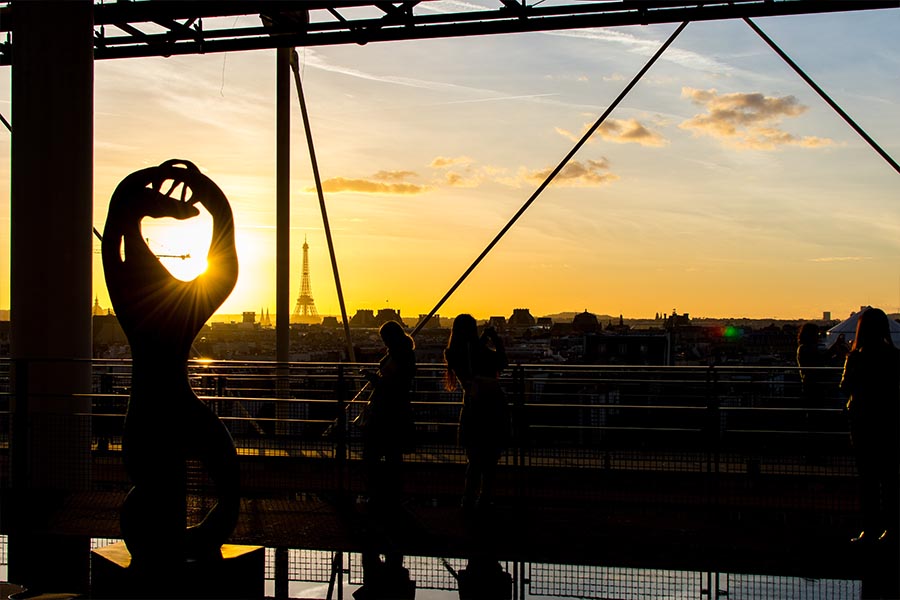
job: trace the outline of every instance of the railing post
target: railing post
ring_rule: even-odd
[[[289,597],[289,552],[287,548],[283,547],[275,547],[274,564],[274,582],[275,588],[274,592],[275,598],[284,599]]]
[[[111,413],[114,403],[112,396],[114,392],[114,375],[108,371],[110,367],[106,365],[105,372],[100,374],[99,389],[100,396],[99,400],[95,398],[92,404],[92,436],[96,438],[98,452],[108,452],[110,440],[113,430]],[[100,413],[99,420],[97,413]]]
[[[290,410],[290,405],[288,401],[291,397],[290,368],[290,364],[286,362],[278,362],[276,366],[276,385],[275,428],[274,430],[276,438],[290,434],[292,428],[287,420],[293,417]]]
[[[338,477],[338,491],[339,497],[343,498],[345,490],[345,486],[347,459],[347,438],[346,399],[346,381],[344,371],[344,362],[338,363],[338,378],[336,394],[337,400],[337,414],[335,422],[335,455]]]
[[[524,379],[524,370],[521,364],[517,363],[513,370],[513,394],[512,427],[512,445],[516,478],[517,496],[522,497],[523,490],[522,471],[525,462],[524,457],[526,443],[525,438],[526,426],[524,412],[524,396],[525,392]]]
[[[706,396],[707,414],[705,430],[708,459],[707,472],[718,474],[720,469],[721,421],[720,401],[717,390],[718,373],[714,365],[710,365],[706,372]],[[715,496],[715,489],[711,492]]]

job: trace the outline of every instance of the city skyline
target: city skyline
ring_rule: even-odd
[[[697,316],[818,319],[827,310],[840,320],[865,304],[900,311],[900,222],[896,173],[741,21],[691,23],[598,132],[438,313],[446,318],[465,311],[481,317],[510,313],[525,297],[534,316],[570,311],[645,317],[674,308]],[[561,158],[675,28],[675,24],[375,44],[298,50],[348,314],[359,308],[399,307],[408,319],[428,313]],[[102,232],[111,191],[130,172],[175,157],[192,160],[223,189],[234,207],[241,274],[236,288],[219,312],[233,314],[275,304],[274,223],[274,50],[217,55],[99,61],[95,64],[94,226]],[[900,9],[755,20],[890,154],[900,155]],[[291,304],[300,288],[303,239],[308,237],[311,289],[320,315],[340,315],[298,107],[292,106]],[[210,219],[144,228],[157,254],[190,254],[193,260],[165,259],[179,276],[191,277],[202,271]],[[0,308],[9,308],[9,134],[0,143],[0,247]],[[9,66],[0,80],[0,112],[16,122],[10,108]],[[92,287],[102,306],[110,306],[97,254]]]

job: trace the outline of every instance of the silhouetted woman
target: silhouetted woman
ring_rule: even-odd
[[[798,334],[798,345],[796,355],[801,381],[803,399],[809,404],[813,403],[819,396],[820,391],[821,371],[817,368],[826,366],[824,353],[819,350],[819,326],[813,323],[804,323]]]
[[[896,545],[900,518],[900,352],[892,344],[888,317],[881,309],[869,308],[860,313],[852,349],[847,357],[840,388],[850,396],[847,405],[850,421],[851,440],[854,448],[861,487],[861,502],[863,514],[863,529],[853,541],[889,540]]]
[[[508,364],[503,342],[492,327],[487,327],[479,338],[475,319],[469,314],[460,314],[453,322],[450,339],[444,353],[447,369],[445,385],[448,390],[455,390],[460,385],[463,390],[463,406],[460,413],[459,430],[459,440],[466,452],[467,462],[462,508],[470,508],[474,506],[489,506],[492,500],[494,479],[497,464],[502,453],[508,445],[510,424],[505,394],[499,384],[499,374]]]
[[[823,408],[824,384],[824,373],[822,367],[826,366],[826,355],[819,348],[819,326],[813,323],[804,323],[798,334],[798,344],[796,356],[801,382],[801,400],[803,408]],[[800,414],[802,427],[815,429],[821,424],[819,419],[811,418],[810,411],[805,411]]]
[[[363,439],[363,457],[367,487],[371,501],[398,503],[402,487],[401,469],[403,452],[413,446],[414,425],[411,404],[411,384],[416,371],[416,364],[413,340],[396,321],[389,321],[381,326],[379,332],[387,350],[376,371],[364,369],[363,373],[374,387],[362,419]]]

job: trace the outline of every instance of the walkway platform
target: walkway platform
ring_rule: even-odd
[[[737,512],[712,507],[675,509],[671,506],[650,507],[607,504],[598,505],[507,501],[482,511],[466,512],[451,503],[406,501],[393,508],[374,508],[353,497],[343,501],[304,494],[294,499],[244,498],[240,520],[230,542],[289,548],[358,552],[366,550],[390,551],[409,556],[460,558],[487,555],[500,560],[563,564],[839,579],[865,579],[874,564],[884,565],[893,551],[893,565],[897,568],[896,549],[882,544],[859,548],[848,542],[853,530],[846,522],[826,528],[808,514],[760,509]],[[48,507],[47,530],[57,534],[110,538],[119,538],[119,508],[126,494],[119,492],[87,492],[73,494]],[[199,508],[205,499],[195,499]]]

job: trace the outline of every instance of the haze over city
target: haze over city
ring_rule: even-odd
[[[575,158],[440,310],[442,315],[470,312],[481,318],[527,305],[535,316],[573,310],[644,318],[674,308],[699,316],[820,318],[824,310],[841,319],[864,304],[895,312],[900,304],[900,216],[897,174],[741,20],[690,24]],[[408,317],[428,312],[674,29],[675,25],[628,27],[300,49],[302,74],[347,309],[394,307]],[[223,189],[234,207],[241,272],[237,286],[220,313],[275,308],[275,115],[274,50],[212,55],[95,62],[94,226],[102,232],[110,196],[120,180],[132,171],[173,158],[192,160]],[[757,23],[892,156],[900,156],[900,18],[896,10],[758,19]],[[320,314],[340,314],[298,105],[292,113],[292,302],[300,288],[302,245],[308,239],[312,292]],[[157,254],[190,254],[193,260],[165,259],[175,274],[188,278],[202,270],[212,220],[197,219],[176,224],[145,224],[144,232]],[[9,282],[9,184],[0,187],[0,282]],[[0,112],[15,124],[10,105],[10,68],[0,78]],[[94,259],[94,292],[102,306],[109,305],[99,253]],[[10,135],[0,132],[0,178],[9,183]],[[9,284],[0,285],[0,308],[9,308]],[[461,2],[431,2],[425,9],[438,11]]]

